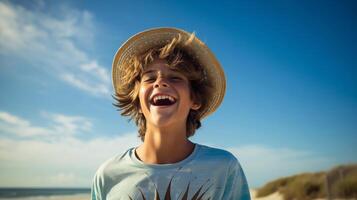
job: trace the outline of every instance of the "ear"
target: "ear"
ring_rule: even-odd
[[[193,106],[192,104],[191,109],[196,110],[198,110],[201,106],[201,104],[199,103],[193,103]]]

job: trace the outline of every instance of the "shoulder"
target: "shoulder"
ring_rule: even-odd
[[[106,199],[106,196],[109,191],[112,187],[112,186],[116,184],[120,178],[120,174],[121,175],[127,171],[124,170],[130,170],[130,166],[131,166],[129,154],[133,147],[125,152],[112,157],[100,165],[95,174],[94,178],[92,182],[92,199]]]
[[[226,150],[218,148],[208,146],[200,144],[196,144],[199,145],[200,150],[199,154],[200,158],[218,161],[219,162],[222,164],[225,164],[230,166],[239,165],[239,162],[237,158],[230,152]]]
[[[116,155],[108,159],[100,165],[96,172],[95,177],[97,179],[102,179],[110,177],[112,175],[110,175],[113,171],[113,169],[115,169],[119,168],[125,163],[129,160],[129,152],[130,152],[132,148],[126,151]]]

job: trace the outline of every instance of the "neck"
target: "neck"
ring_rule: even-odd
[[[191,154],[194,148],[194,144],[186,138],[186,128],[184,125],[181,129],[177,128],[161,128],[149,129],[146,131],[144,143],[137,148],[136,153],[140,160],[141,160],[145,163],[152,164],[162,164],[175,163],[180,161],[184,159]]]

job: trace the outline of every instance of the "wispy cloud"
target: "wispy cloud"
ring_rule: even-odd
[[[53,135],[52,134],[53,132],[54,131],[48,128],[35,126],[33,125],[28,121],[19,117],[6,112],[0,112],[0,129],[1,133],[15,134],[16,136],[23,137],[45,136]]]
[[[0,120],[2,120],[2,121],[15,126],[29,126],[30,124],[29,122],[16,116],[10,114],[5,112],[0,112]]]
[[[92,14],[87,11],[80,11],[69,8],[58,8],[56,16],[47,12],[43,3],[37,4],[38,9],[32,10],[20,5],[16,5],[10,2],[0,2],[0,53],[9,57],[22,59],[41,69],[53,74],[63,81],[72,86],[96,96],[109,96],[111,90],[109,70],[97,63],[99,62],[91,57],[86,49],[93,44],[95,31]],[[21,67],[30,67],[28,64]]]
[[[13,133],[13,136],[28,138],[35,137],[40,137],[43,139],[52,139],[55,137],[63,137],[67,135],[71,135],[82,132],[87,132],[91,130],[92,126],[92,122],[88,119],[84,117],[80,116],[70,116],[59,114],[44,112],[42,114],[45,119],[52,124],[46,127],[34,125],[29,121],[20,117],[7,112],[0,111],[0,133],[9,135]]]
[[[117,154],[122,153],[129,148],[138,145],[140,142],[135,133],[120,135],[114,137],[90,139],[86,141],[78,139],[75,135],[80,132],[90,131],[92,126],[91,122],[84,117],[76,116],[68,116],[61,114],[42,113],[53,125],[46,127],[34,127],[31,122],[27,120],[6,112],[0,112],[0,163],[0,186],[51,186],[56,187],[71,186],[76,187],[80,186],[85,187],[89,187],[91,183],[94,173],[101,163],[107,159]],[[43,131],[41,136],[30,134],[34,128],[39,129]],[[21,138],[9,137],[9,134],[15,134]],[[23,136],[26,136],[26,140],[22,140]],[[20,126],[19,130],[15,126]],[[10,126],[4,126],[5,123]],[[66,132],[71,134],[62,134]]]
[[[92,122],[88,119],[84,117],[80,116],[69,116],[61,114],[53,114],[45,112],[42,112],[42,115],[50,120],[54,122],[54,124],[51,129],[55,132],[63,134],[67,134],[72,135],[79,132],[87,132],[91,130],[92,128]]]

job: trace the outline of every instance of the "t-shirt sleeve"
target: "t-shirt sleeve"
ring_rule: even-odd
[[[242,168],[237,159],[235,157],[232,161],[227,174],[228,175],[225,190],[222,199],[227,200],[251,200],[250,196],[248,184]]]
[[[104,177],[101,169],[98,169],[98,170],[95,175],[93,181],[91,189],[91,200],[103,200],[105,199],[104,192]]]

